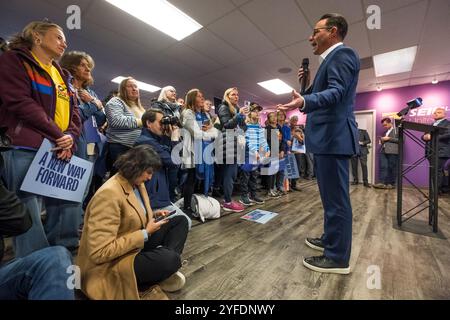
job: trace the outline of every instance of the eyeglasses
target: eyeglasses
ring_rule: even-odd
[[[329,30],[333,27],[320,27],[322,28],[317,28],[313,30],[313,34],[312,35],[314,36],[318,33],[323,29]]]

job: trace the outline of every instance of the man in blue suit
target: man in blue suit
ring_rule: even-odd
[[[313,48],[313,53],[319,56],[320,66],[312,85],[303,96],[294,90],[292,101],[285,105],[279,105],[278,109],[291,110],[298,108],[308,115],[306,129],[306,149],[314,155],[316,174],[322,202],[324,209],[324,232],[321,238],[307,238],[305,242],[310,247],[324,253],[320,256],[311,257],[303,259],[303,264],[309,269],[319,272],[345,274],[350,272],[349,262],[350,260],[352,233],[352,211],[349,194],[349,160],[352,155],[358,154],[359,148],[357,127],[354,115],[354,105],[360,65],[358,54],[352,49],[342,44],[347,33],[348,25],[344,17],[338,14],[326,14],[316,23],[313,33],[309,40]],[[299,69],[299,76],[301,81],[305,75],[303,69]]]

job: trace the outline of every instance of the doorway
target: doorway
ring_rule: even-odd
[[[375,181],[375,170],[376,148],[377,144],[376,137],[376,110],[365,110],[363,111],[355,111],[355,118],[359,128],[367,130],[370,138],[371,142],[368,146],[369,153],[367,161],[368,173],[368,182],[373,185]],[[358,161],[358,177],[360,177],[360,181],[362,178],[362,173],[360,165]],[[350,168],[350,181],[354,181],[353,180],[352,170]]]

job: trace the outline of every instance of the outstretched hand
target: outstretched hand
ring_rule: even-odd
[[[288,111],[303,107],[304,102],[304,98],[295,90],[293,90],[292,93],[292,101],[286,104],[282,105],[281,104],[277,105],[277,110]]]

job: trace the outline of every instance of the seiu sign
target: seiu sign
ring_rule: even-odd
[[[410,117],[429,117],[433,115],[434,111],[438,108],[442,107],[445,108],[446,112],[450,110],[449,106],[437,106],[435,107],[422,107],[415,109],[411,110],[409,114],[407,115]]]

